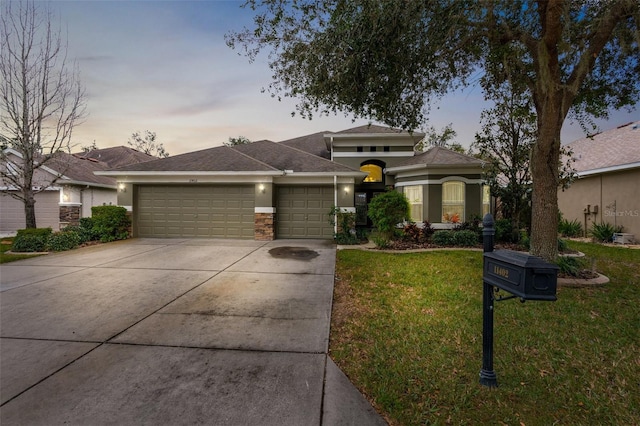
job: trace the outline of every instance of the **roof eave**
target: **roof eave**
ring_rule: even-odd
[[[97,171],[93,173],[100,176],[108,176],[112,177],[123,176],[191,176],[196,175],[201,176],[280,176],[284,174],[284,171],[189,171],[185,170],[181,171],[131,171],[121,170],[119,171]]]
[[[579,177],[588,177],[588,176],[600,174],[612,172],[623,171],[638,168],[640,168],[640,162],[630,163],[621,165],[611,166],[600,168],[582,171],[576,172]]]
[[[399,166],[387,168],[386,172],[390,174],[416,170],[421,169],[454,169],[467,168],[471,169],[475,168],[482,169],[482,163],[470,164],[448,164],[444,165],[438,164],[429,164],[423,163],[421,164],[417,164],[405,166]]]

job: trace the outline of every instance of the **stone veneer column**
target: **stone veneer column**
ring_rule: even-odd
[[[260,241],[271,241],[275,239],[275,213],[270,213],[258,212],[256,211],[254,215],[255,219],[255,231],[254,236],[255,240]]]
[[[59,218],[60,224],[71,225],[79,225],[79,221],[81,214],[81,205],[59,205]]]

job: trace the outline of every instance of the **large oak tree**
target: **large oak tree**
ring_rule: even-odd
[[[569,115],[585,123],[592,117],[606,117],[610,108],[636,105],[640,91],[640,3],[636,0],[494,0],[472,1],[448,0],[405,1],[389,0],[303,0],[284,2],[280,0],[249,0],[246,4],[256,12],[253,27],[228,35],[229,45],[243,47],[252,60],[260,50],[267,49],[274,79],[268,89],[276,96],[283,95],[298,98],[298,112],[309,118],[315,113],[341,112],[407,129],[417,129],[423,121],[431,101],[457,87],[477,81],[478,74],[490,74],[496,81],[517,78],[529,88],[537,117],[537,135],[531,159],[533,182],[531,252],[551,260],[557,255],[557,188],[559,177],[560,136],[562,125]]]

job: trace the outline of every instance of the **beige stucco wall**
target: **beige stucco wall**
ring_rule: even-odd
[[[68,185],[63,185],[62,187],[60,203],[61,206],[70,205],[77,205],[81,206],[81,217],[91,217],[92,213],[91,209],[93,206],[110,205],[116,205],[118,200],[116,190],[113,190],[104,188],[87,188],[86,186]]]
[[[51,227],[55,231],[59,230],[59,191],[55,190],[41,192],[35,195],[36,225],[41,228]],[[19,229],[25,228],[25,215],[23,202],[4,194],[0,194],[0,233],[13,233]]]
[[[634,234],[636,239],[640,241],[640,169],[632,169],[632,170],[595,175],[578,179],[567,190],[558,192],[558,206],[566,220],[579,220],[585,227],[585,217],[584,210],[590,205],[591,214],[587,215],[587,228],[591,227],[593,222],[607,222],[613,225],[623,225],[623,232]],[[596,205],[598,213],[592,214]]]

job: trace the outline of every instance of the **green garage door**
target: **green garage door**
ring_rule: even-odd
[[[213,185],[209,186],[197,185],[186,186],[182,185],[139,185],[137,191],[135,208],[137,221],[137,237],[197,237],[220,238],[254,238],[254,186],[238,185]]]
[[[279,186],[277,193],[277,238],[316,238],[329,239],[333,238],[334,229],[329,223],[329,213],[334,203],[333,186]]]

